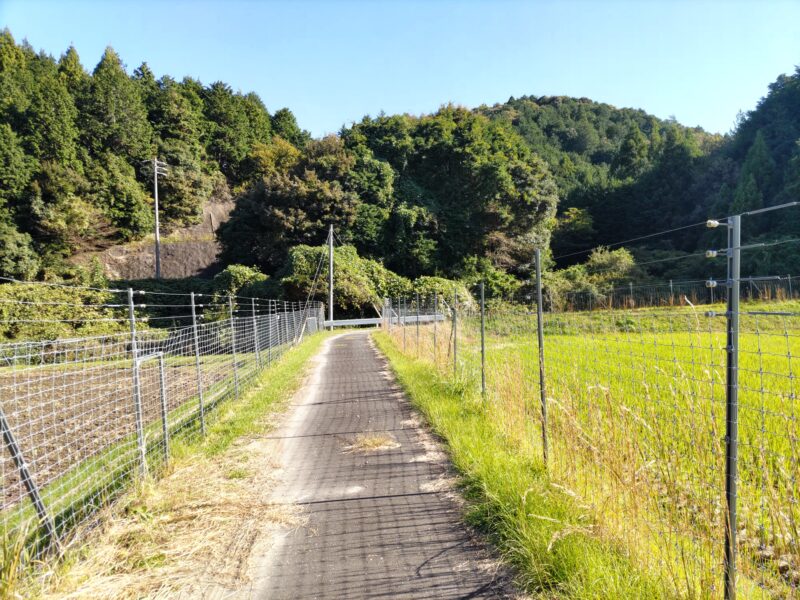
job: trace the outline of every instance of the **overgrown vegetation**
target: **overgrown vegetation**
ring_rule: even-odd
[[[3,275],[26,278],[63,273],[66,258],[77,252],[140,237],[152,230],[152,174],[147,160],[157,156],[169,164],[169,175],[160,180],[161,192],[169,201],[163,203],[161,217],[165,230],[197,221],[204,203],[212,197],[225,198],[252,178],[252,152],[266,144],[302,146],[308,139],[286,108],[271,115],[256,95],[237,93],[220,81],[207,86],[188,77],[179,82],[167,75],[157,80],[147,64],[142,64],[129,76],[119,56],[109,47],[91,73],[86,73],[73,46],[57,60],[35,50],[26,43],[16,44],[9,30],[0,32],[0,265]]]
[[[531,421],[524,425],[527,436],[509,436],[507,420],[499,420],[494,413],[486,411],[479,392],[470,380],[450,381],[426,364],[404,356],[385,333],[375,335],[380,349],[386,353],[397,376],[415,406],[422,411],[433,428],[447,443],[451,460],[461,475],[461,488],[467,500],[468,520],[490,536],[507,560],[515,566],[522,586],[538,598],[667,598],[671,595],[655,581],[643,576],[618,548],[600,539],[594,532],[596,524],[590,510],[576,503],[568,490],[553,484],[546,474],[538,447],[530,442],[537,434]],[[440,357],[446,357],[447,343],[445,339],[439,352]]]
[[[711,135],[698,128],[686,128],[672,120],[661,121],[640,110],[620,109],[584,98],[534,97],[511,98],[507,103],[478,109],[492,118],[513,125],[531,149],[547,161],[559,185],[559,214],[553,233],[553,255],[563,255],[665,229],[800,199],[800,69],[791,74],[779,76],[754,110],[741,115],[734,131],[727,136]],[[715,247],[702,227],[635,244],[637,260],[643,261]],[[800,224],[800,211],[796,210],[748,220],[746,235],[751,240],[794,238]],[[772,274],[794,272],[800,267],[795,249],[790,246],[748,259],[745,268]],[[707,276],[709,263],[689,260],[649,267],[646,273],[666,280]],[[560,267],[585,260],[586,254],[576,254],[559,261]]]
[[[545,512],[529,511],[527,519],[544,520],[553,530],[585,536],[604,547],[620,551],[643,579],[656,581],[663,597],[713,598],[721,591],[725,511],[725,322],[687,306],[546,314],[544,325],[549,484],[541,486],[533,474],[531,493],[544,503],[563,492],[583,513],[577,522]],[[466,312],[459,317],[457,377],[453,378],[452,329],[441,326],[435,339],[430,325],[421,327],[420,343],[395,326],[392,337],[381,335],[379,341],[409,391],[454,449],[454,459],[469,476],[480,467],[483,452],[499,455],[506,446],[541,469],[542,427],[535,315],[516,306],[491,307],[486,318],[486,397],[481,397],[481,355],[480,318]],[[797,301],[745,305],[741,321],[739,376],[738,589],[741,597],[791,596],[800,581],[796,493],[791,471],[799,456],[794,443],[792,358],[798,351],[794,319]],[[563,583],[568,597],[650,597],[648,593],[618,590],[615,581],[598,578],[593,591]],[[498,464],[478,477],[478,508],[498,501],[495,478],[515,459],[502,455]],[[539,580],[540,565],[559,560],[550,546],[538,550],[520,563],[523,570],[537,575],[529,582],[538,593],[548,588]],[[489,521],[488,528],[517,542],[533,524],[503,517]],[[590,564],[573,566],[578,583]],[[488,423],[485,429],[473,430],[472,420]],[[461,445],[470,448],[471,453],[460,459]]]

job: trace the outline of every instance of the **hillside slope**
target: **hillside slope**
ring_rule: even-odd
[[[221,247],[216,235],[217,229],[228,220],[235,204],[231,199],[219,201],[212,198],[202,208],[201,221],[193,225],[176,229],[168,235],[161,238],[161,270],[163,278],[172,279],[191,277],[207,277],[216,274],[222,267],[219,262]],[[154,235],[149,235],[140,240],[112,246],[100,251],[80,253],[73,256],[70,260],[73,264],[89,267],[94,263],[99,263],[104,275],[110,280],[134,280],[153,278],[155,267]]]

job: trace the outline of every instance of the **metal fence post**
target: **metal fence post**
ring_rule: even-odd
[[[257,319],[256,315],[255,300],[254,298],[251,298],[251,303],[252,323],[253,327],[254,343],[256,362],[257,367],[260,371],[261,368],[260,349],[260,343]]]
[[[438,365],[437,361],[438,357],[437,336],[438,312],[438,293],[436,290],[434,293],[434,313],[433,336],[433,355],[434,365]]]
[[[419,357],[420,353],[419,349],[420,341],[420,299],[419,294],[417,291],[415,296],[416,306],[416,356]]]
[[[140,464],[140,471],[143,475],[147,470],[145,442],[143,429],[142,404],[140,378],[138,357],[136,325],[134,307],[134,292],[132,288],[128,288],[128,299],[129,317],[131,333],[131,348],[133,372],[134,412],[136,433]]]
[[[787,275],[788,284],[789,300],[793,299],[792,282],[792,277],[790,273],[789,275]]]
[[[289,333],[288,314],[287,304],[286,301],[283,301],[283,316],[284,328],[285,338],[284,342],[288,344],[290,339]]]
[[[267,324],[268,330],[268,365],[271,365],[272,357],[272,351],[273,341],[272,337],[273,321],[276,320],[272,310],[273,302],[277,302],[270,300],[268,304],[268,320]],[[275,314],[278,312],[276,307]],[[324,323],[323,326],[324,329]]]
[[[453,374],[455,378],[457,375],[457,338],[458,326],[457,328],[458,298],[457,292],[458,291],[454,290],[453,317]]]
[[[206,435],[204,408],[204,400],[202,374],[197,318],[196,312],[195,295],[192,291],[190,297],[194,347],[197,385],[198,392],[199,412],[200,427],[202,436]]]
[[[288,302],[288,313],[290,316],[290,321],[287,325],[289,328],[289,337],[291,345],[294,346],[296,342],[296,318],[295,311],[294,302]]]
[[[725,535],[725,555],[724,559],[725,581],[725,599],[734,600],[736,595],[737,515],[738,441],[738,370],[739,326],[740,274],[741,240],[741,214],[728,218],[727,299],[727,324],[726,415],[726,494],[727,516]]]
[[[235,319],[233,305],[233,299],[230,294],[228,297],[231,332],[231,344],[233,368],[234,380],[234,389],[235,397],[238,398],[239,394],[239,386],[238,371],[236,351],[236,336]]]
[[[406,307],[406,299],[404,298],[402,302],[398,299],[399,320],[402,327],[403,337],[403,351],[405,354],[407,350],[406,341],[406,323],[405,316],[407,312]]]
[[[541,403],[543,458],[546,465],[548,458],[547,415],[546,388],[545,379],[544,345],[543,324],[543,309],[542,292],[541,269],[541,253],[538,247],[535,251],[536,276],[537,318],[538,354]]]
[[[39,489],[32,476],[19,446],[12,431],[1,406],[0,407],[0,427],[5,444],[19,473],[21,482],[23,483],[35,509],[38,517],[45,529],[49,538],[60,546],[54,522],[49,514],[43,500]]]
[[[480,322],[481,344],[481,391],[484,401],[486,397],[486,379],[485,358],[486,354],[485,347],[485,285],[483,281],[480,282]]]
[[[162,420],[162,433],[164,445],[164,455],[165,463],[169,461],[170,454],[169,445],[168,409],[168,405],[166,393],[165,358],[162,351],[159,356],[160,390],[160,396]]]

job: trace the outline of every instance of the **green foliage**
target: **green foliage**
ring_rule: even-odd
[[[594,229],[592,216],[586,208],[568,207],[557,219],[553,231],[551,246],[553,254],[558,255],[580,253],[590,247],[597,232]]]
[[[497,265],[510,270],[524,269],[535,244],[545,245],[549,238],[548,220],[553,214],[557,198],[555,185],[544,162],[529,152],[522,140],[511,128],[463,108],[445,106],[435,114],[417,118],[407,116],[366,119],[343,133],[348,147],[362,155],[368,150],[377,158],[385,160],[395,172],[396,198],[386,224],[384,240],[391,245],[391,254],[385,257],[387,265],[406,275],[430,274],[438,270],[453,272],[465,255],[487,256]]]
[[[616,156],[611,164],[613,175],[621,179],[634,178],[640,175],[649,166],[649,142],[638,126],[633,126],[629,134],[624,139]]]
[[[480,283],[484,281],[484,294],[487,299],[498,298],[512,299],[521,287],[522,283],[511,275],[495,267],[487,258],[472,256],[464,259],[459,269],[461,273],[460,280],[475,290]]]
[[[24,152],[19,137],[8,124],[2,123],[0,127],[0,210],[23,203],[22,196],[37,166],[35,160]]]
[[[95,153],[107,151],[116,154],[130,157],[134,160],[146,159],[151,149],[152,129],[147,118],[147,112],[142,98],[140,89],[127,74],[119,57],[113,49],[108,47],[93,73],[89,92],[82,111],[82,128],[84,144]]]
[[[564,269],[543,273],[544,292],[548,299],[548,304],[557,310],[563,308],[571,296],[580,294],[585,301],[600,302],[619,283],[641,275],[637,270],[633,255],[625,247],[614,250],[601,247],[593,251],[585,263],[572,265]]]
[[[464,109],[445,107],[436,114],[420,118],[407,117],[367,119],[340,134],[305,143],[299,153],[280,140],[289,133],[273,119],[273,132],[282,136],[271,143],[254,146],[250,156],[250,173],[259,179],[240,199],[231,220],[220,231],[225,260],[256,265],[272,274],[285,262],[288,249],[297,244],[322,244],[328,223],[333,223],[343,240],[352,243],[362,255],[383,260],[388,268],[404,276],[428,275],[438,272],[456,273],[465,253],[489,258],[497,267],[524,272],[535,244],[546,244],[549,235],[548,222],[555,210],[555,186],[544,163],[527,151],[521,139],[505,126]]]
[[[561,255],[698,221],[796,200],[799,196],[793,186],[799,177],[792,167],[800,134],[800,68],[793,73],[779,76],[757,107],[742,118],[735,132],[725,137],[710,135],[701,130],[683,127],[672,121],[661,121],[638,110],[620,109],[588,100],[557,97],[525,97],[481,110],[491,118],[508,123],[520,133],[531,149],[547,160],[558,183],[561,202],[553,242],[553,254]],[[637,244],[637,255],[664,258],[694,253],[717,242],[701,228],[685,230]],[[748,236],[776,239],[775,233],[788,237],[796,232],[800,219],[795,208],[748,219]],[[660,265],[649,269],[653,276],[663,276],[668,269],[686,279],[708,276],[708,262],[687,260],[674,268]],[[800,269],[800,258],[788,264],[776,255],[775,266],[763,263],[764,272]],[[587,123],[596,131],[597,145],[585,135]],[[558,261],[563,268],[581,259],[578,255]],[[589,144],[577,143],[582,136]],[[579,220],[575,209],[584,214]]]
[[[412,286],[408,280],[389,271],[376,261],[360,257],[353,246],[342,246],[334,248],[334,304],[337,312],[348,314],[374,313],[373,307],[380,307],[383,298],[396,297],[410,293]],[[287,298],[304,301],[309,298],[327,303],[328,257],[326,246],[313,247],[299,244],[290,250],[286,265],[279,275]],[[314,285],[316,274],[316,288]]]
[[[46,270],[66,270],[69,255],[146,235],[152,230],[152,174],[143,160],[157,156],[171,165],[159,184],[163,230],[198,222],[203,206],[212,196],[239,197],[233,217],[220,232],[224,262],[255,266],[272,276],[282,269],[293,245],[320,245],[331,222],[344,242],[405,278],[443,274],[459,278],[469,256],[520,280],[529,279],[533,249],[551,247],[562,269],[581,260],[581,250],[704,219],[797,200],[800,187],[800,70],[778,77],[757,107],[742,119],[733,135],[723,137],[657,119],[640,110],[622,109],[584,99],[529,96],[474,110],[448,105],[433,114],[368,117],[333,136],[314,141],[286,107],[270,114],[258,95],[236,92],[220,81],[207,86],[193,79],[157,78],[145,63],[129,76],[119,56],[109,47],[92,73],[85,71],[73,46],[57,60],[16,41],[8,30],[0,31],[0,220],[28,238],[10,245],[34,249]],[[711,235],[698,227],[637,244],[636,256],[682,257],[708,246]],[[771,233],[790,238],[800,222],[796,210],[751,218],[747,236],[768,240]],[[641,275],[662,276],[668,271],[689,278],[707,275],[703,262],[688,260],[677,267],[656,266]],[[800,267],[800,253],[774,264],[794,272]],[[491,294],[506,294],[514,279],[495,280]]]
[[[229,262],[256,265],[268,273],[275,273],[286,261],[292,246],[324,243],[328,225],[332,223],[338,231],[348,231],[354,219],[359,199],[355,193],[347,190],[342,180],[353,163],[339,138],[330,137],[308,143],[306,152],[288,173],[279,173],[265,177],[240,198],[230,220],[221,227],[220,237],[224,247],[223,259]],[[291,152],[277,150],[292,161]]]
[[[30,203],[29,224],[40,240],[48,240],[51,252],[62,251],[65,255],[78,250],[83,239],[98,236],[97,228],[107,221],[103,213],[90,199],[90,185],[86,178],[76,171],[60,163],[49,161],[42,163],[38,178],[30,184],[29,199]]]
[[[256,269],[242,265],[233,264],[228,266],[214,277],[213,286],[216,295],[223,299],[230,294],[232,296],[241,295],[252,297],[264,297],[268,296],[264,292],[268,277]]]
[[[431,298],[437,295],[442,306],[452,305],[455,294],[458,296],[459,306],[470,309],[475,307],[472,294],[467,286],[462,282],[435,276],[422,276],[413,281],[413,285],[414,291],[422,297]]]
[[[134,168],[124,158],[110,152],[104,152],[86,166],[87,175],[91,185],[90,196],[96,205],[100,207],[123,239],[133,239],[139,237],[152,230],[153,216],[149,197],[136,179]]]
[[[251,157],[255,144],[271,144],[272,118],[257,95],[236,93],[220,82],[206,87],[191,78],[178,82],[166,75],[158,80],[145,62],[130,75],[113,49],[107,48],[93,72],[88,74],[72,46],[57,61],[44,53],[37,54],[26,44],[17,44],[9,31],[0,32],[0,219],[13,221],[22,233],[30,235],[43,262],[56,269],[69,270],[65,258],[74,253],[140,237],[152,231],[152,170],[146,161],[156,156],[169,164],[168,176],[160,178],[161,222],[165,231],[197,222],[205,202],[214,194],[228,197],[228,187],[245,186],[267,174],[251,167]],[[295,141],[307,139],[288,110],[279,114],[276,121]],[[279,155],[270,174],[286,173],[291,163]]]
[[[129,326],[122,313],[110,308],[101,308],[93,305],[115,302],[113,294],[107,292],[68,287],[45,286],[40,284],[2,284],[0,288],[0,338],[7,341],[20,339],[31,340],[49,340],[67,337],[89,336],[128,331]]]
[[[287,108],[281,108],[274,113],[271,118],[270,123],[271,128],[275,135],[277,135],[288,141],[298,148],[301,148],[311,140],[310,134],[300,128],[293,113]]]
[[[40,267],[40,260],[33,248],[31,236],[20,232],[12,225],[0,222],[0,275],[17,279],[28,280],[36,276]]]

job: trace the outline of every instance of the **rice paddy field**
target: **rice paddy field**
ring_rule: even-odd
[[[424,362],[441,376],[457,382],[466,397],[475,396],[495,433],[520,452],[545,463],[543,432],[547,443],[546,470],[550,482],[590,517],[586,523],[562,528],[547,549],[559,543],[557,536],[584,535],[612,547],[670,597],[723,598],[723,557],[726,526],[725,475],[726,435],[726,322],[723,305],[711,305],[700,311],[690,306],[545,313],[543,321],[546,428],[543,419],[536,312],[519,306],[487,311],[485,325],[485,393],[481,393],[481,339],[479,314],[465,313],[458,315],[455,340],[452,320],[436,324],[394,326],[389,331],[394,347],[407,357]],[[739,363],[738,452],[737,593],[742,598],[800,598],[800,513],[798,479],[800,472],[800,431],[797,396],[800,371],[800,302],[742,303]]]

